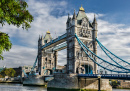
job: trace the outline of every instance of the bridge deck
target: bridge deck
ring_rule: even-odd
[[[120,74],[102,74],[100,75],[102,79],[115,79],[126,80],[130,80],[130,75]],[[78,77],[81,78],[98,78],[99,74],[79,74]]]

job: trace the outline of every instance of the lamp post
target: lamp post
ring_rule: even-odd
[[[98,79],[98,91],[101,91],[100,87],[100,83],[101,75],[99,75],[101,74],[97,75]]]

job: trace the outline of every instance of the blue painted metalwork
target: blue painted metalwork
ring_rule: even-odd
[[[127,70],[127,71],[121,67],[117,65],[111,63],[101,58],[94,53],[85,46],[80,40],[76,34],[75,35],[76,37],[78,42],[84,51],[92,61],[101,67],[112,72],[123,73],[129,73],[130,71]],[[115,71],[107,68],[101,65],[92,58],[86,51],[83,47],[84,46],[87,50],[88,51],[92,53],[92,54],[101,60],[110,65],[118,68],[119,69],[124,70],[126,71]]]
[[[48,43],[47,43],[44,45],[43,45],[41,49],[46,48],[44,47],[50,46],[50,45],[59,41],[66,38],[67,36],[66,32],[65,34],[64,34],[53,40]]]
[[[28,76],[24,70],[23,71],[25,76],[28,77]]]
[[[110,51],[104,46],[100,43],[100,42],[96,37],[96,41],[101,45],[102,45],[102,47],[114,56],[124,62],[130,65],[130,63],[122,59],[114,54]]]
[[[62,44],[55,47],[54,47],[53,51],[54,51],[67,46],[67,43],[66,42]]]
[[[101,47],[105,47],[96,39],[100,47],[109,58],[118,65],[125,69],[125,70],[129,70],[130,72],[130,69],[126,68],[125,67],[121,65],[112,58],[110,56],[104,49],[104,48]]]
[[[38,54],[36,58],[36,59],[31,70],[32,71],[34,71],[34,69],[36,65],[38,57]]]
[[[101,78],[104,79],[102,78],[107,79],[119,79],[126,80],[130,80],[130,75],[120,74],[100,74]],[[81,78],[88,78],[86,77],[91,78],[97,78],[99,74],[78,74],[78,77]]]

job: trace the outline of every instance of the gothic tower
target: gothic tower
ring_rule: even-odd
[[[97,65],[89,59],[78,43],[77,39],[75,37],[75,33],[76,33],[80,40],[92,51],[96,54],[97,54],[97,45],[95,40],[97,36],[97,22],[95,17],[94,15],[94,19],[92,23],[91,24],[87,16],[86,15],[84,8],[81,5],[81,8],[79,10],[77,16],[75,13],[75,9],[74,12],[72,19],[68,14],[68,18],[66,24],[67,42],[67,72],[70,73],[77,73],[96,74],[97,72]]]
[[[53,61],[57,58],[54,56],[56,54],[52,52],[48,52],[43,48],[42,50],[42,46],[51,41],[52,39],[52,38],[49,31],[47,31],[43,39],[43,35],[40,37],[39,35],[38,46],[38,67],[39,75],[49,75],[53,73],[53,69],[55,66],[55,61]]]

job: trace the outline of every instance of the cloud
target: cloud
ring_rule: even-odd
[[[45,35],[46,31],[48,30],[50,31],[53,38],[55,38],[55,37],[65,33],[66,31],[65,27],[66,21],[67,16],[58,17],[58,18],[51,15],[51,12],[56,10],[55,9],[55,8],[59,8],[60,11],[65,11],[64,8],[65,7],[67,3],[63,1],[55,3],[55,4],[47,2],[48,3],[41,2],[34,0],[28,1],[29,8],[28,8],[30,12],[34,17],[34,22],[31,23],[31,27],[28,31],[24,30],[21,28],[17,28],[16,26],[5,24],[5,26],[4,27],[0,27],[1,31],[9,34],[11,40],[13,44],[13,46],[10,52],[4,52],[3,56],[5,57],[4,61],[1,61],[0,67],[1,66],[5,65],[8,67],[14,67],[22,65],[33,65],[34,62],[37,55],[37,48],[39,35]]]
[[[31,27],[28,31],[24,30],[21,28],[16,28],[16,26],[6,24],[4,27],[0,27],[1,31],[4,32],[8,33],[10,37],[13,44],[13,46],[10,52],[4,52],[4,61],[0,60],[1,62],[0,66],[6,65],[8,67],[16,67],[24,65],[33,65],[34,62],[37,55],[37,47],[39,35],[45,35],[46,31],[48,30],[50,31],[53,38],[55,38],[60,35],[65,33],[66,31],[66,25],[67,17],[66,12],[69,12],[66,10],[67,4],[67,2],[63,1],[56,2],[56,3],[48,1],[49,2],[45,2],[33,0],[28,0],[28,2],[27,2],[29,6],[28,8],[30,12],[34,17],[34,22],[31,23]],[[96,14],[98,25],[98,38],[103,45],[105,46],[114,53],[123,58],[127,60],[129,60],[130,48],[129,49],[130,43],[129,44],[130,39],[130,35],[129,37],[130,31],[130,27],[128,27],[123,24],[114,24],[101,19],[106,16],[103,14]],[[66,50],[61,50],[63,51],[58,52],[58,59],[59,65],[62,65],[67,64],[65,63],[67,62],[62,60],[66,60]],[[86,13],[90,21],[92,22],[94,17],[94,13],[93,12],[91,13]],[[98,47],[98,53],[100,57],[100,50]]]

